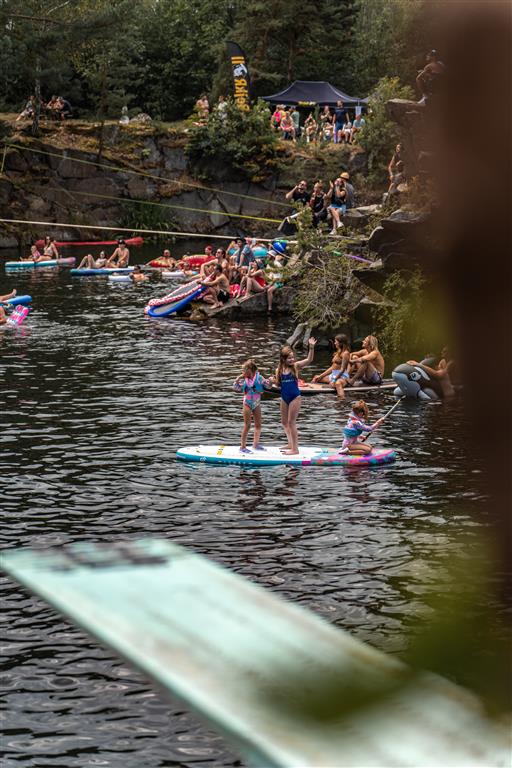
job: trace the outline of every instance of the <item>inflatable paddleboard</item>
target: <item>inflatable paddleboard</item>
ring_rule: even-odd
[[[112,282],[131,283],[132,281],[130,275],[131,274],[112,274],[108,275],[108,280]]]
[[[336,395],[336,389],[325,383],[312,383],[304,382],[299,380],[299,388],[302,396],[309,396],[323,394],[332,394]],[[396,386],[395,382],[390,379],[384,379],[380,385],[364,385],[355,387],[353,386],[344,388],[345,393],[356,394],[359,392],[376,392],[382,390],[394,390]],[[264,391],[270,394],[280,394],[280,389],[277,385],[273,385],[271,389]]]
[[[180,311],[192,301],[201,297],[206,290],[206,288],[195,281],[187,285],[176,290],[164,297],[150,300],[144,311],[147,316],[155,318],[160,317],[165,317]]]
[[[317,447],[301,447],[298,455],[285,455],[277,446],[267,446],[264,451],[250,449],[251,453],[242,453],[239,446],[230,445],[199,445],[180,448],[176,454],[176,458],[183,461],[219,464],[234,464],[246,466],[267,466],[284,465],[307,466],[376,466],[393,462],[396,458],[396,452],[390,449],[375,449],[371,454],[360,456],[336,453],[336,449]]]
[[[187,275],[181,270],[172,271],[166,270],[161,271],[161,278],[172,280],[190,279],[194,275]],[[197,272],[194,274],[198,274]]]
[[[73,276],[82,276],[105,275],[128,273],[133,271],[134,267],[116,268],[93,268],[71,269],[69,273]]]
[[[14,309],[11,314],[8,318],[6,322],[6,326],[16,327],[22,324],[22,323],[30,311],[28,307],[20,305],[16,305]]]
[[[75,257],[70,257],[68,258],[61,258],[57,260],[45,260],[36,262],[32,261],[14,261],[5,263],[5,270],[12,269],[30,268],[43,267],[53,267],[70,265],[75,262]]]
[[[267,256],[267,250],[265,247],[261,246],[257,246],[254,248],[252,248],[253,253],[256,258],[263,258]],[[228,255],[232,255],[236,252],[234,248],[230,248],[228,251]]]
[[[31,303],[32,299],[31,295],[23,295],[21,296],[16,296],[1,303],[5,305],[10,305],[14,306],[23,305],[27,305]]]
[[[55,241],[56,247],[79,246],[95,246],[118,245],[118,240],[108,240],[106,241]],[[141,246],[144,242],[143,237],[134,237],[125,239],[123,238],[126,245],[129,246]],[[40,240],[36,241],[36,246],[40,248],[44,247],[44,240]]]

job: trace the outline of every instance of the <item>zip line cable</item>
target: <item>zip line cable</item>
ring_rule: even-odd
[[[281,224],[281,220],[242,214],[230,213],[222,211],[213,211],[205,209],[179,205],[149,201],[131,198],[125,198],[94,193],[77,191],[75,190],[71,191],[56,187],[47,187],[46,190],[67,194],[72,197],[76,195],[114,201],[124,203],[132,203],[182,210],[197,212],[208,214],[261,221]]]
[[[185,182],[167,177],[152,174],[148,172],[125,168],[121,166],[112,165],[95,161],[86,160],[44,150],[37,149],[27,146],[10,143],[5,143],[5,148],[9,147],[15,149],[56,157],[64,160],[116,171],[120,173],[126,173],[145,177],[152,180],[169,182],[184,186],[217,193],[266,203],[272,205],[277,205],[289,208],[294,208],[292,204],[286,202],[269,200],[257,196],[223,190],[191,182]],[[5,158],[5,149],[4,151],[4,160]]]
[[[53,227],[107,231],[124,232],[142,234],[148,234],[194,238],[200,238],[205,240],[212,239],[236,240],[239,236],[237,235],[224,235],[181,232],[165,230],[130,228],[117,227],[111,226],[53,222],[15,219],[0,218],[0,223],[28,225],[34,225],[44,227]],[[277,238],[257,238],[258,242],[274,242]],[[296,242],[288,240],[288,243],[292,244]]]

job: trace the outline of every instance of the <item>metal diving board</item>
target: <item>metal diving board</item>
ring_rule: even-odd
[[[510,767],[510,735],[484,716],[474,695],[431,673],[413,674],[396,660],[356,640],[314,614],[181,547],[164,540],[143,540],[109,545],[77,544],[52,550],[10,550],[2,552],[1,565],[7,573],[122,656],[208,721],[209,725],[221,732],[250,764],[259,767],[356,767],[360,768],[474,766]]]

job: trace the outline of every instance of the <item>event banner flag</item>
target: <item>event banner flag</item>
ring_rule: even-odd
[[[247,111],[251,108],[250,89],[250,77],[245,54],[239,45],[235,42],[227,41],[227,48],[233,75],[234,87],[234,98],[236,103],[241,110]]]

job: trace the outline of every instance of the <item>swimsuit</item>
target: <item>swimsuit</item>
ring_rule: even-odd
[[[351,413],[347,421],[347,423],[343,431],[344,433],[344,438],[342,448],[345,448],[357,442],[360,435],[364,432],[372,432],[373,428],[365,423],[364,421],[353,413]]]
[[[296,398],[301,396],[301,394],[296,377],[293,373],[285,373],[280,376],[281,397],[284,402],[289,405]]]
[[[373,373],[369,378],[365,376],[364,378],[364,382],[371,385],[380,385],[382,382],[382,377],[380,373],[376,370],[375,369]]]
[[[223,303],[227,303],[230,299],[231,297],[229,292],[221,288],[218,292],[217,297],[218,301],[222,302]]]
[[[345,370],[342,374],[340,369],[334,369],[329,375],[329,382],[331,383],[335,383],[338,379],[343,379],[347,380],[349,378],[349,374]]]
[[[260,405],[261,393],[267,388],[271,388],[271,382],[263,378],[261,374],[258,371],[252,379],[246,377],[243,382],[235,381],[233,388],[238,392],[244,392],[243,406],[244,405],[248,406],[253,411]]]

